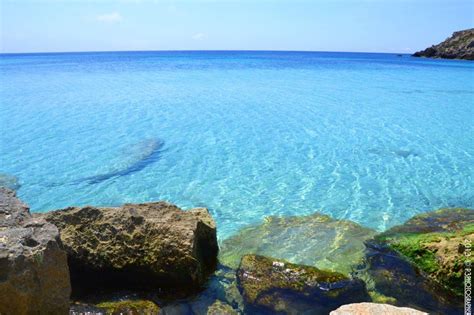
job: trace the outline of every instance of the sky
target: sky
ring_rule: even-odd
[[[286,50],[311,51],[391,52],[410,53],[438,43],[451,35],[454,31],[474,27],[474,0],[468,0],[219,0],[183,0],[179,1],[155,0],[0,0],[0,53],[36,52],[167,50]]]

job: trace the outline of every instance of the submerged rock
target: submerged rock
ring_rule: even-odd
[[[455,208],[457,209],[443,209],[415,216],[402,225],[396,226],[366,242],[367,249],[365,261],[357,272],[358,276],[365,279],[374,299],[401,306],[412,306],[434,314],[459,314],[463,308],[464,268],[468,259],[465,250],[474,240],[474,210]]]
[[[222,242],[219,258],[221,263],[236,268],[244,254],[255,254],[274,257],[294,263],[314,266],[347,274],[351,271],[352,265],[363,259],[365,247],[364,242],[375,235],[375,231],[361,226],[353,222],[345,220],[336,220],[326,215],[316,213],[306,216],[280,217],[269,217],[260,225],[245,228],[236,235]]]
[[[139,204],[127,204],[118,208],[97,208],[93,207],[69,208],[44,214],[45,219],[59,228],[61,239],[67,252],[74,294],[79,296],[85,292],[99,288],[115,290],[122,289],[135,289],[158,290],[164,295],[179,296],[188,294],[200,288],[216,267],[218,249],[217,245],[215,224],[207,209],[201,208],[184,211],[173,205],[162,202]]]
[[[428,313],[422,312],[411,308],[401,307],[396,307],[391,305],[374,303],[366,303],[356,303],[352,304],[344,305],[335,310],[330,313],[330,315],[393,315],[428,315]]]
[[[466,246],[470,246],[474,241],[474,210],[456,208],[458,209],[444,209],[416,216],[400,226],[395,227],[379,235],[376,239],[385,243],[391,248],[402,254],[439,284],[450,290],[461,297],[464,292],[464,268],[470,259],[465,253]]]
[[[361,280],[353,279],[339,273],[321,270],[311,266],[297,265],[281,260],[255,255],[245,255],[242,259],[237,274],[239,286],[244,298],[246,314],[273,314],[277,313],[296,314],[326,314],[342,305],[355,302],[370,301],[364,284]]]
[[[201,315],[220,314],[243,314],[243,299],[238,289],[237,284],[236,270],[220,265],[214,275],[212,275],[206,285],[205,289],[196,295],[170,303],[165,303],[162,307],[160,314],[164,315],[173,314],[197,314]]]
[[[17,199],[13,191],[6,188],[0,187],[0,314],[67,314],[69,307],[69,297],[71,290],[67,261],[66,252],[61,249],[58,230],[55,226],[40,218],[32,218],[29,212],[29,207]]]
[[[474,60],[474,28],[470,29],[454,32],[452,36],[441,43],[437,45],[434,45],[422,51],[417,52],[412,56],[419,57],[439,58],[456,59],[463,59]]]
[[[238,315],[238,312],[232,308],[229,304],[226,304],[219,300],[218,300],[212,304],[208,309],[206,315]]]
[[[438,285],[431,279],[427,277],[414,265],[404,257],[387,246],[374,241],[369,241],[367,244],[367,252],[364,264],[360,265],[360,269],[356,273],[357,276],[365,281],[368,289],[371,293],[372,300],[396,305],[413,307],[434,314],[458,314],[462,309],[462,300],[457,299],[451,292]]]
[[[18,178],[12,175],[4,174],[0,173],[0,187],[5,187],[15,191],[17,191],[21,186]]]

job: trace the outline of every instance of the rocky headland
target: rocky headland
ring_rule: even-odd
[[[223,243],[219,259],[215,224],[207,209],[201,208],[184,211],[173,205],[163,202],[125,205],[117,208],[75,207],[31,216],[27,205],[16,198],[14,191],[0,187],[0,314],[19,314],[169,314],[350,314],[459,314],[463,309],[462,286],[465,266],[470,262],[468,252],[474,237],[474,209],[444,209],[415,216],[404,224],[378,234],[351,221],[337,220],[318,213],[308,216],[283,218],[271,217],[259,225],[247,227]]]
[[[474,28],[470,29],[454,32],[453,35],[444,41],[438,44],[417,52],[412,55],[418,57],[438,58],[453,59],[459,59],[474,60]]]

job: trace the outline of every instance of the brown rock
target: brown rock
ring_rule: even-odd
[[[162,202],[139,204],[127,204],[118,208],[98,208],[92,207],[72,208],[51,212],[45,215],[45,219],[59,228],[62,241],[67,251],[74,293],[81,295],[82,291],[94,288],[129,289],[157,289],[166,294],[170,293],[174,296],[185,295],[201,287],[216,267],[218,250],[215,224],[207,209],[201,208],[184,211],[173,205]]]
[[[66,252],[61,247],[58,230],[55,226],[39,218],[32,218],[27,205],[18,200],[14,192],[5,188],[0,188],[0,314],[67,314],[69,307],[69,298],[71,290]]]
[[[366,301],[370,300],[364,283],[358,279],[353,279],[337,272],[325,271],[311,266],[297,265],[273,258],[255,255],[244,255],[237,273],[239,287],[244,298],[246,312],[250,314],[258,313],[271,314],[327,314],[332,310],[342,305],[349,303]]]

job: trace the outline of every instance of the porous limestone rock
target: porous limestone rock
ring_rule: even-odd
[[[69,298],[71,290],[66,252],[61,248],[58,230],[55,226],[40,218],[34,218],[30,215],[28,206],[16,198],[15,192],[0,186],[0,314],[67,314],[69,307]]]
[[[184,211],[173,205],[163,202],[139,204],[126,204],[119,208],[73,207],[44,214],[45,219],[59,228],[61,239],[67,252],[74,294],[78,295],[96,288],[113,289],[152,289],[175,296],[186,295],[200,288],[205,282],[208,276],[215,270],[218,250],[215,223],[206,208],[200,208]]]

